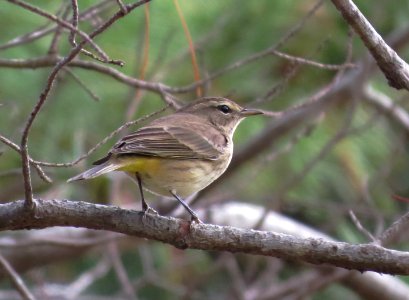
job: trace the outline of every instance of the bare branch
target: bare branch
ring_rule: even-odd
[[[75,67],[95,71],[109,76],[121,82],[130,86],[162,94],[162,92],[173,93],[182,93],[186,91],[179,91],[179,88],[174,88],[158,82],[151,82],[131,77],[111,67],[90,61],[74,60],[67,64],[71,67]],[[50,67],[54,66],[62,58],[51,56],[45,56],[31,59],[0,59],[0,67],[17,68],[33,68],[31,69]]]
[[[397,219],[390,227],[385,230],[379,238],[382,244],[390,244],[397,241],[403,232],[407,232],[409,227],[409,211],[402,216]]]
[[[122,286],[125,294],[126,294],[128,299],[136,299],[136,295],[131,283],[125,267],[121,259],[121,254],[119,250],[118,244],[115,242],[111,242],[108,246],[108,254],[111,261],[112,266],[118,278],[118,279]]]
[[[63,26],[57,24],[57,28],[55,29],[54,33],[50,46],[49,45],[48,55],[53,56],[57,55],[58,51],[58,44],[60,40],[63,30]],[[69,6],[67,5],[66,5],[62,13],[62,19],[65,20],[68,14],[69,10]]]
[[[83,88],[86,93],[94,100],[98,102],[99,100],[100,102],[100,97],[89,88],[70,68],[65,68],[65,71],[78,83],[81,88]]]
[[[79,17],[78,14],[78,5],[77,0],[71,0],[72,13],[72,26],[76,29],[70,31],[69,37],[69,41],[74,48],[77,44],[75,40],[76,30],[78,30]]]
[[[0,256],[0,264],[2,267],[7,273],[13,284],[23,299],[28,300],[34,300],[36,299],[32,293],[29,290],[22,279],[9,263],[4,257],[1,253]]]
[[[101,259],[95,266],[91,268],[86,272],[81,275],[78,279],[65,288],[64,295],[66,299],[78,299],[78,297],[81,293],[98,279],[105,275],[109,271],[111,267],[111,263],[106,259]]]
[[[198,87],[206,85],[209,82],[229,72],[237,69],[248,64],[256,61],[265,57],[273,54],[272,52],[280,47],[287,41],[302,29],[305,22],[313,16],[320,7],[325,0],[318,0],[316,3],[300,21],[297,25],[292,28],[287,34],[276,43],[270,47],[266,49],[248,56],[241,60],[237,61],[232,64],[227,66],[224,68],[217,71],[203,79],[195,82],[195,83],[174,90],[174,92],[181,93],[191,91]]]
[[[349,214],[351,218],[351,219],[359,231],[362,233],[373,242],[378,244],[378,240],[365,228],[363,226],[355,214],[352,210],[349,210]]]
[[[51,178],[47,176],[40,166],[29,157],[29,163],[33,165],[41,179],[43,179],[45,182],[50,183],[52,182]],[[20,147],[16,144],[10,140],[5,137],[1,135],[0,136],[0,141],[7,145],[8,146],[12,149],[16,151],[21,154]]]
[[[117,0],[115,1],[119,4],[118,5],[123,13],[126,14],[127,12],[127,8],[122,1],[123,0]]]
[[[37,165],[41,166],[54,167],[69,167],[74,165],[86,158],[93,153],[100,147],[117,134],[127,128],[134,125],[144,121],[166,110],[166,109],[170,106],[168,105],[159,110],[140,118],[139,119],[127,122],[115,130],[113,131],[96,145],[93,147],[86,153],[80,156],[80,157],[73,161],[68,163],[53,163],[37,161],[32,161]]]
[[[34,208],[31,181],[29,158],[27,145],[29,132],[34,121],[37,115],[46,101],[59,71],[67,64],[74,59],[76,55],[80,52],[83,46],[96,36],[102,32],[116,21],[126,15],[119,11],[93,32],[89,35],[89,39],[85,39],[74,48],[71,51],[65,58],[59,61],[51,72],[47,80],[47,83],[31,113],[27,121],[22,135],[20,148],[22,159],[22,165],[26,205],[31,208]],[[149,0],[141,0],[128,6],[128,13],[137,7],[151,1]],[[31,8],[31,6],[17,0],[7,0],[9,1]],[[35,6],[34,11],[39,11]],[[67,23],[71,28],[71,24]]]
[[[38,229],[53,226],[70,226],[112,231],[155,240],[170,244],[182,249],[190,248],[211,251],[225,251],[277,257],[292,260],[299,260],[315,264],[329,264],[348,269],[354,269],[362,271],[373,271],[398,275],[409,275],[409,253],[388,249],[372,244],[364,244],[356,245],[313,238],[300,239],[289,235],[263,231],[251,230],[207,224],[195,224],[188,221],[154,215],[102,205],[97,205],[79,201],[59,200],[46,200],[36,199],[36,216],[25,210],[25,201],[21,200],[0,205],[0,230]]]
[[[409,65],[389,46],[386,43],[356,6],[352,0],[332,0],[333,3],[342,14],[345,20],[353,27],[355,31],[361,38],[365,45],[371,53],[380,68],[388,80],[389,85],[397,89],[404,89],[409,90]]]
[[[385,94],[380,91],[375,90],[371,85],[367,85],[364,87],[363,94],[364,98],[368,104],[373,105],[377,109],[384,113],[393,121],[398,124],[407,132],[409,132],[409,115],[407,111]]]
[[[358,273],[360,272],[348,272],[348,276],[343,279],[343,284],[350,287],[364,299],[397,299],[395,300],[405,299],[409,292],[409,286],[396,277],[384,275],[372,272]],[[245,228],[253,228],[264,214],[265,208],[257,205],[251,204],[249,202],[228,202],[221,205],[215,205],[205,212],[209,217],[211,222],[222,225]],[[296,237],[305,239],[310,237],[318,239],[328,240],[332,240],[331,237],[311,227],[289,217],[270,210],[262,225],[261,230],[287,234]]]
[[[121,65],[121,63],[110,59],[100,47],[93,41],[91,36],[79,30],[68,22],[58,17],[40,9],[40,8],[31,5],[25,2],[18,0],[6,0],[9,2],[15,4],[28,10],[32,12],[42,16],[50,20],[55,22],[60,25],[71,30],[71,32],[74,32],[78,34],[83,38],[86,43],[89,43],[92,48],[102,57],[101,61],[114,64]],[[85,46],[85,43],[81,44]]]
[[[301,64],[313,66],[318,68],[330,70],[340,70],[348,68],[355,68],[356,66],[355,64],[348,62],[339,65],[335,64],[326,64],[307,59],[305,58],[293,56],[276,50],[272,50],[271,53],[277,56],[296,63]]]
[[[50,25],[48,22],[46,25],[42,26],[31,32],[18,37],[14,38],[8,42],[0,46],[0,50],[2,50],[21,45],[29,43],[47,35],[55,31],[58,25]],[[112,5],[112,0],[103,0],[103,1],[89,8],[80,14],[79,19],[82,20],[86,20],[92,18],[96,14],[101,11]]]

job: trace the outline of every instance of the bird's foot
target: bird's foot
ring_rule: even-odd
[[[159,214],[156,210],[149,206],[144,210],[144,214],[146,214],[159,215]]]
[[[194,216],[192,213],[191,217],[191,221],[192,223],[194,222],[198,224],[204,224],[198,217],[195,213]]]
[[[145,223],[148,214],[154,216],[158,216],[159,214],[158,212],[151,207],[149,206],[145,206],[147,207],[144,207],[141,213],[142,213],[142,223]]]

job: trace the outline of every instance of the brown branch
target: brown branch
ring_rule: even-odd
[[[26,44],[41,38],[55,31],[58,25],[54,25],[47,23],[47,24],[39,27],[33,31],[29,33],[16,37],[2,45],[0,45],[0,50],[8,49],[9,48],[18,46],[24,44]],[[79,19],[82,20],[86,20],[91,18],[97,13],[103,10],[112,5],[112,0],[105,0],[89,8],[80,14]]]
[[[33,295],[29,290],[22,279],[19,275],[10,264],[4,257],[1,253],[0,255],[0,264],[1,266],[5,271],[8,275],[17,291],[18,291],[21,297],[25,300],[34,300],[36,299]]]
[[[355,64],[348,62],[341,64],[327,64],[314,61],[306,58],[293,56],[276,50],[271,50],[271,54],[275,55],[281,58],[285,59],[294,63],[313,66],[318,68],[330,70],[342,70],[346,68],[355,68],[356,66]]]
[[[374,235],[365,228],[361,223],[355,214],[352,210],[349,210],[349,214],[352,221],[357,229],[372,242],[374,243],[378,243],[378,242]]]
[[[58,24],[56,29],[55,29],[53,37],[49,47],[49,49],[47,52],[48,55],[53,56],[57,55],[58,51],[58,44],[61,38],[62,33],[63,31],[63,27],[59,25]],[[62,18],[64,21],[67,17],[69,10],[69,6],[67,5],[62,13]]]
[[[92,40],[95,37],[101,33],[119,19],[126,15],[120,10],[98,28],[90,34],[88,39],[85,39],[74,48],[70,52],[66,57],[58,62],[53,69],[48,77],[46,85],[40,96],[29,117],[24,128],[21,140],[20,150],[21,150],[23,177],[26,203],[27,207],[32,208],[34,207],[31,180],[30,168],[28,150],[27,143],[28,145],[28,136],[32,125],[37,115],[46,101],[59,71],[66,65],[75,58],[77,54],[81,51],[82,47]],[[137,7],[151,0],[141,0],[127,6],[128,10],[128,13]],[[25,7],[32,7],[18,0],[7,0]],[[35,12],[39,10],[34,7]],[[82,35],[78,30],[78,34]],[[71,28],[72,26],[68,23]]]
[[[197,64],[196,52],[193,41],[187,23],[185,19],[181,8],[179,4],[178,0],[173,0],[174,5],[178,14],[180,20],[189,46],[189,50],[191,58],[194,75],[195,82],[201,81],[200,80],[200,71],[198,63]],[[196,95],[197,97],[201,97],[203,95],[203,91],[201,86],[197,86],[196,89]]]
[[[363,99],[369,104],[373,106],[384,114],[394,123],[400,126],[405,132],[409,132],[409,113],[402,107],[397,103],[393,101],[390,97],[380,91],[378,91],[370,85],[366,85],[363,89]]]
[[[68,22],[37,7],[29,4],[20,0],[6,0],[9,2],[15,4],[32,12],[39,15],[44,17],[52,21],[57,23],[59,25],[64,27],[81,36],[86,42],[81,45],[85,45],[87,43],[103,58],[99,59],[104,62],[112,63],[120,65],[119,63],[115,63],[115,61],[110,60],[106,53],[91,39],[94,38],[84,32],[75,27]],[[79,50],[82,51],[82,49]]]
[[[1,254],[7,259],[17,272],[24,273],[32,269],[54,264],[69,259],[78,258],[87,251],[101,247],[105,247],[105,245],[114,240],[123,240],[130,237],[121,234],[98,231],[94,231],[86,229],[70,228],[54,228],[45,229],[40,231],[22,232],[16,235],[11,234],[5,235],[0,240],[0,248]],[[4,280],[7,275],[0,267],[0,279]]]
[[[280,113],[275,113],[278,118],[265,127],[265,129],[255,136],[242,148],[235,154],[229,167],[219,180],[202,191],[199,195],[193,202],[197,201],[217,187],[217,182],[222,182],[231,175],[244,163],[255,157],[291,130],[311,119],[316,117],[330,107],[330,105],[339,100],[339,95],[350,92],[359,81],[361,77],[365,75],[364,68],[354,69],[347,73],[345,69],[341,69],[336,75],[333,81],[325,87],[313,95],[305,102],[293,106]],[[352,56],[352,36],[349,32],[349,39],[347,45],[347,51],[344,65],[349,64]]]
[[[289,235],[269,232],[206,224],[192,224],[188,221],[154,215],[146,214],[136,211],[121,209],[117,207],[98,205],[79,201],[59,200],[46,200],[36,199],[37,207],[35,216],[26,211],[23,200],[16,201],[0,205],[0,230],[40,229],[52,226],[69,226],[111,231],[159,241],[170,244],[182,249],[199,249],[209,251],[225,251],[277,257],[290,260],[298,260],[314,264],[327,264],[348,269],[355,269],[361,271],[372,271],[393,274],[409,275],[409,253],[388,249],[372,244],[362,244],[358,245],[313,238],[298,238]]]
[[[117,3],[123,13],[127,13],[127,8],[122,1],[123,0],[116,0]]]
[[[73,78],[75,82],[77,82],[80,87],[94,100],[98,102],[99,100],[100,102],[100,97],[94,92],[82,81],[80,77],[75,74],[70,68],[66,68],[65,71],[68,74]]]
[[[40,165],[36,163],[33,159],[29,157],[29,163],[33,165],[41,179],[43,179],[45,182],[50,183],[52,182],[51,178],[47,176],[40,166]],[[9,147],[14,150],[21,154],[20,147],[16,144],[10,140],[5,137],[1,135],[0,136],[0,142],[2,142]]]
[[[128,299],[135,299],[137,298],[128,274],[126,269],[121,258],[121,255],[118,243],[112,242],[107,245],[109,258],[111,262],[113,268],[119,281],[122,286],[124,294],[126,295]]]
[[[166,110],[169,106],[168,104],[161,109],[150,114],[144,116],[136,120],[131,121],[127,122],[116,129],[84,154],[79,157],[72,162],[64,163],[53,163],[37,161],[32,162],[39,166],[56,167],[69,167],[74,165],[78,163],[89,156],[113,137],[120,132],[129,127],[144,121]]]
[[[151,82],[134,78],[106,65],[102,65],[91,61],[75,60],[69,62],[68,66],[91,70],[110,76],[118,81],[133,87],[147,90],[161,94],[162,92],[175,93],[184,93],[185,91],[178,88],[171,87],[158,82]],[[23,68],[28,68],[35,69],[55,66],[61,58],[52,56],[45,56],[41,57],[28,59],[0,59],[0,67],[14,68],[18,69]]]
[[[353,27],[355,31],[361,38],[365,45],[368,49],[384,74],[388,81],[389,85],[397,89],[404,89],[409,90],[409,65],[402,59],[399,56],[383,39],[376,31],[370,23],[360,11],[352,0],[332,0],[333,3],[342,14],[345,20]]]
[[[110,270],[112,266],[110,262],[106,259],[101,259],[97,264],[85,272],[80,275],[77,279],[64,289],[62,299],[80,299],[80,294],[86,290],[93,283],[100,278],[106,275]]]
[[[267,48],[261,51],[252,54],[248,56],[241,60],[235,62],[225,67],[214,72],[205,78],[188,85],[179,88],[175,88],[171,91],[168,90],[168,92],[178,93],[182,93],[189,92],[199,87],[204,86],[213,80],[217,78],[222,76],[227,73],[235,70],[270,55],[273,55],[273,52],[280,47],[292,37],[294,37],[303,27],[308,19],[312,17],[320,7],[324,1],[320,0],[315,3],[315,4],[308,12],[305,17],[301,19],[299,23],[295,26],[285,35],[278,42]]]
[[[76,29],[74,30],[70,30],[69,39],[70,44],[74,47],[77,45],[75,38],[76,32],[75,30],[78,30],[79,16],[78,9],[78,5],[77,0],[71,0],[72,14],[72,26]]]
[[[343,279],[343,283],[352,289],[364,299],[372,299],[404,299],[409,293],[409,287],[402,281],[399,278],[371,272],[360,273],[356,272],[347,272],[347,277]],[[264,213],[265,207],[260,206],[244,202],[228,202],[221,205],[215,205],[206,210],[206,214],[211,222],[227,226],[231,226],[245,228],[254,228]],[[299,238],[311,238],[327,240],[332,240],[331,237],[294,219],[274,211],[270,211],[262,224],[261,230],[287,234]],[[282,297],[277,297],[273,299],[282,299]],[[286,284],[284,282],[279,288]]]

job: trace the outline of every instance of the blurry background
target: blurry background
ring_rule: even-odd
[[[409,126],[407,92],[392,90],[358,37],[348,37],[348,27],[330,1],[260,0],[178,1],[184,18],[178,14],[176,1],[162,0],[137,9],[94,39],[111,58],[125,61],[124,67],[103,64],[80,54],[79,59],[115,69],[129,76],[163,84],[175,88],[188,86],[196,80],[187,37],[182,26],[184,20],[194,43],[200,79],[225,70],[202,86],[202,94],[212,96],[227,96],[243,105],[284,113],[277,117],[254,117],[242,123],[235,134],[235,159],[226,175],[194,199],[193,208],[203,213],[227,202],[248,203],[274,210],[339,240],[355,243],[371,241],[359,231],[349,215],[351,209],[365,228],[376,236],[407,210],[407,200],[395,200],[392,195],[409,196],[407,145]],[[83,230],[52,229],[43,232],[1,233],[0,248],[31,285],[52,299],[57,294],[66,299],[254,299],[360,299],[357,293],[334,280],[315,288],[310,282],[323,282],[327,270],[271,258],[196,251],[182,251],[160,243]],[[70,66],[60,74],[48,101],[34,123],[29,140],[29,154],[36,160],[61,163],[75,160],[124,123],[163,108],[165,104],[159,93],[138,89],[100,72]],[[38,59],[48,54],[54,31],[30,42],[26,34],[51,29],[54,23],[10,3],[2,3],[0,14],[0,134],[18,144],[27,118],[45,85],[51,67],[18,67],[16,60]],[[140,204],[136,185],[123,175],[112,175],[81,183],[66,184],[68,178],[82,171],[104,155],[125,130],[80,163],[68,168],[44,168],[54,183],[45,183],[33,170],[33,183],[36,197],[78,200],[139,208]],[[409,1],[355,2],[382,36],[407,60]],[[0,143],[0,201],[6,202],[24,198],[19,154]],[[103,2],[93,16],[80,21],[80,29],[88,33],[119,9],[116,1],[79,0],[80,14]],[[29,2],[53,14],[71,17],[70,2],[41,0]],[[174,200],[163,201],[148,193],[148,202],[163,213],[173,215]],[[198,98],[197,89],[187,87],[185,92],[170,93],[183,104]],[[68,33],[63,32],[56,51],[61,56],[69,52]],[[292,120],[291,112],[299,106],[313,107]],[[5,280],[0,298],[15,297]],[[276,290],[264,296],[266,289],[288,287],[281,295]],[[395,242],[394,249],[407,249],[408,243]],[[21,243],[28,240],[35,245],[25,249]],[[218,224],[232,224],[227,215]],[[278,54],[274,51],[301,58],[297,60]],[[17,37],[26,41],[21,44],[15,43]],[[6,244],[12,238],[14,247]],[[258,56],[269,48],[271,52]]]

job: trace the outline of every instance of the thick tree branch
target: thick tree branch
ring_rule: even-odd
[[[404,89],[409,90],[409,65],[389,46],[386,43],[356,6],[352,0],[332,0],[333,3],[342,14],[344,19],[353,27],[355,31],[360,37],[376,61],[378,65],[388,80],[389,85],[397,89]]]
[[[272,231],[287,234],[300,238],[312,238],[328,240],[333,240],[332,237],[328,236],[317,230],[288,217],[274,211],[269,211],[261,225],[260,220],[265,213],[265,208],[254,204],[239,202],[228,202],[221,205],[216,205],[211,207],[206,212],[212,223],[216,223],[221,225],[236,226],[243,228],[253,228],[259,224],[261,230]],[[346,271],[342,280],[342,283],[349,287],[363,299],[378,300],[384,299],[395,300],[406,299],[409,292],[409,287],[397,277],[390,276],[373,272],[368,272],[362,273]]]
[[[143,216],[141,212],[122,209],[116,207],[92,204],[84,202],[75,202],[67,200],[45,200],[37,199],[36,216],[32,215],[24,209],[24,201],[17,201],[0,205],[0,230],[39,229],[54,226],[69,226],[111,231],[161,241],[182,249],[190,248],[210,251],[223,251],[236,252],[277,257],[292,260],[298,260],[314,264],[327,264],[348,269],[354,269],[362,271],[373,271],[392,274],[409,275],[409,253],[388,249],[371,244],[354,245],[346,243],[313,238],[300,238],[284,234],[231,227],[206,224],[192,224],[187,221],[167,217],[148,215]]]

